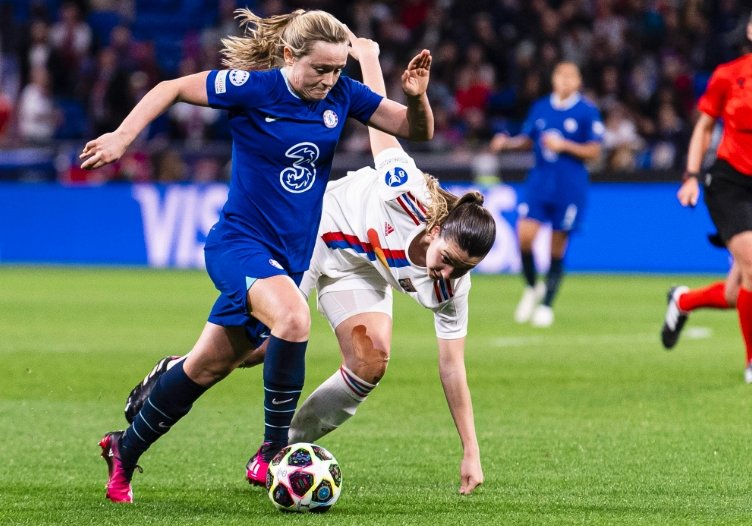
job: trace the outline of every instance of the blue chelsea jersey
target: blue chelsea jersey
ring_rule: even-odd
[[[527,185],[534,187],[539,192],[555,197],[583,191],[588,183],[588,173],[583,160],[568,153],[556,153],[544,147],[542,139],[545,134],[556,134],[568,140],[579,143],[602,142],[604,127],[600,114],[595,105],[576,94],[571,101],[565,101],[564,107],[554,107],[552,95],[539,99],[533,106],[523,126],[522,133],[530,138],[534,143],[535,165],[530,172]]]
[[[335,149],[348,116],[364,123],[368,121],[383,98],[362,84],[347,77],[341,77],[322,101],[306,101],[294,94],[280,69],[266,71],[216,70],[209,72],[206,87],[210,106],[228,110],[232,137],[232,170],[228,199],[224,206],[215,233],[221,241],[246,240],[264,244],[288,272],[302,272],[308,268],[320,220],[324,193],[329,177]]]

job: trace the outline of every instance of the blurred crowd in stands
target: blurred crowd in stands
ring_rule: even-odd
[[[399,75],[417,49],[429,48],[434,56],[429,94],[436,117],[435,139],[419,147],[426,151],[482,152],[495,132],[517,133],[533,100],[549,92],[549,78],[554,64],[563,59],[577,63],[582,69],[586,93],[601,109],[606,127],[604,157],[595,169],[621,171],[645,169],[668,170],[681,167],[695,115],[696,100],[714,67],[741,54],[749,8],[743,0],[361,0],[348,1],[222,0],[0,0],[0,155],[9,149],[69,140],[79,148],[87,140],[114,129],[144,93],[161,80],[220,67],[221,37],[239,33],[233,10],[246,6],[263,16],[289,12],[294,8],[323,9],[334,14],[358,35],[378,41],[390,96],[400,100]],[[178,104],[149,128],[120,163],[96,174],[81,173],[72,154],[65,173],[68,180],[211,181],[224,178],[222,155],[200,155],[191,161],[168,146],[178,141],[189,151],[212,152],[210,145],[225,144],[229,137],[224,112]],[[339,151],[368,152],[368,138],[362,126],[350,124]],[[358,78],[358,64],[351,62],[346,73]]]

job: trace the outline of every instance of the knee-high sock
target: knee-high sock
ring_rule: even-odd
[[[702,288],[689,290],[680,296],[678,302],[679,309],[685,312],[689,312],[698,308],[705,308],[728,309],[729,305],[725,296],[725,282],[717,282]]]
[[[122,463],[127,466],[134,466],[142,454],[192,408],[192,404],[208,389],[192,381],[183,370],[184,361],[180,361],[168,370],[159,378],[152,392],[131,425],[126,430],[119,444],[120,455]]]
[[[264,441],[283,446],[287,444],[290,424],[303,387],[305,375],[305,354],[307,342],[290,342],[271,335],[264,359],[263,377],[265,394],[264,399],[265,427]]]
[[[752,292],[744,288],[740,288],[737,303],[737,308],[740,326],[745,345],[746,355],[746,364],[752,363]]]
[[[521,260],[522,272],[524,279],[526,283],[529,287],[534,287],[536,283],[537,277],[537,271],[535,266],[534,257],[532,252],[521,252]]]
[[[371,384],[361,379],[343,365],[329,378],[325,381],[307,398],[293,418],[289,435],[290,443],[301,442],[314,442],[338,427],[355,414],[358,406],[362,403],[377,384]]]
[[[551,306],[560,286],[563,276],[563,258],[551,258],[550,267],[546,279],[546,292],[542,303],[547,306]]]

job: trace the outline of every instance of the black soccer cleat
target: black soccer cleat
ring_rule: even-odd
[[[688,318],[688,312],[681,311],[678,305],[678,298],[690,289],[685,286],[676,286],[669,289],[667,295],[667,308],[661,333],[661,338],[664,348],[668,350],[672,349],[676,344],[679,338],[681,332]]]
[[[139,412],[155,386],[160,376],[166,372],[170,362],[181,357],[179,356],[168,356],[159,360],[152,370],[147,374],[145,378],[132,389],[127,399],[124,412],[125,417],[128,423],[132,423],[134,418]]]

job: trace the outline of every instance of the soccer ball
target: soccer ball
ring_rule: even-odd
[[[333,455],[323,447],[314,444],[302,442],[286,446],[271,461],[267,472],[266,485],[269,497],[274,505],[280,510],[300,512],[325,512],[335,504],[339,497],[342,485],[342,475],[339,465]]]

